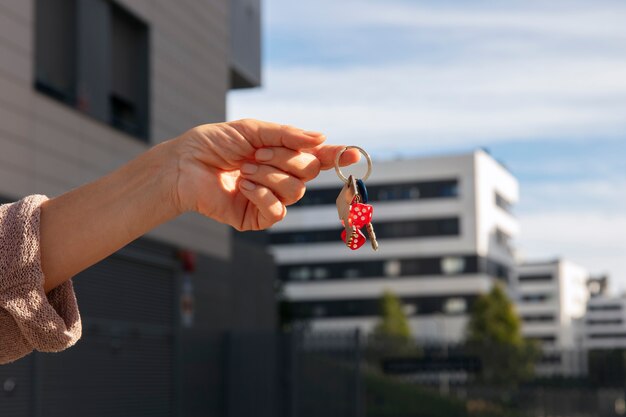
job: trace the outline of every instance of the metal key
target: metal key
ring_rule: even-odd
[[[356,146],[348,146],[336,154],[335,159],[335,170],[340,179],[344,182],[344,186],[341,191],[336,201],[339,216],[345,229],[342,233],[342,238],[350,249],[355,250],[361,247],[365,242],[365,237],[360,229],[365,226],[373,250],[377,251],[379,247],[372,223],[373,207],[367,203],[368,195],[364,182],[370,175],[372,168],[372,162],[370,157],[365,150]],[[359,150],[366,160],[368,165],[368,169],[365,175],[362,179],[355,180],[353,176],[345,177],[341,171],[339,163],[342,154],[347,150],[353,148]]]
[[[356,227],[352,226],[349,218],[351,205],[355,199],[358,199],[358,192],[354,178],[350,176],[347,183],[345,184],[336,200],[336,204],[339,218],[342,222],[344,226],[346,234],[346,245],[350,247],[353,239],[358,233]]]
[[[366,225],[366,229],[373,251],[377,251],[379,247],[374,230],[372,223],[370,223]]]
[[[359,178],[356,182],[356,186],[359,196],[363,203],[368,203],[368,194],[367,189],[363,180]],[[366,225],[366,230],[373,250],[377,251],[379,247],[376,237],[373,225],[371,222]]]

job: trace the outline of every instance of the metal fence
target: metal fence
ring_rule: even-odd
[[[64,354],[52,355],[36,354],[0,369],[0,417],[99,415],[115,417],[146,415],[238,417],[246,416],[275,417],[410,417],[476,416],[480,417],[565,416],[588,417],[612,417],[626,414],[626,351],[567,351],[543,350],[533,361],[531,374],[509,373],[511,369],[502,368],[502,375],[515,375],[516,380],[490,379],[485,375],[494,365],[507,364],[509,351],[494,349],[478,352],[466,346],[438,345],[424,342],[407,344],[391,340],[369,339],[355,332],[314,334],[303,332],[280,333],[229,333],[206,335],[183,354],[192,356],[185,362],[194,369],[169,369],[178,362],[174,360],[160,365],[146,360],[145,356],[168,341],[155,339],[145,346],[134,344],[132,357],[120,350],[111,350],[110,345],[99,354],[87,345],[78,346]],[[177,389],[177,379],[183,380]],[[128,344],[135,340],[129,335]]]

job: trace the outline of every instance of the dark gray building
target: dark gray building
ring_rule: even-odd
[[[0,199],[5,203],[33,193],[55,196],[107,173],[157,143],[177,135],[194,125],[225,120],[226,95],[230,89],[255,87],[260,84],[260,0],[188,0],[181,2],[163,0],[13,0],[0,2]],[[0,368],[0,416],[193,416],[224,415],[236,405],[236,397],[228,391],[237,382],[230,367],[238,357],[230,347],[239,335],[275,331],[274,264],[262,239],[234,233],[230,228],[197,215],[185,215],[142,238],[79,275],[74,281],[83,322],[83,336],[76,346],[60,354],[35,354]],[[247,355],[254,376],[262,379],[264,362]],[[186,271],[181,253],[195,253],[195,271]]]

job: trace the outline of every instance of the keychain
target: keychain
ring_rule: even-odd
[[[355,250],[361,247],[365,243],[366,239],[361,230],[365,226],[373,251],[379,250],[373,226],[371,222],[373,215],[373,207],[368,202],[368,195],[364,181],[370,176],[372,168],[372,162],[368,153],[360,147],[354,146],[347,146],[336,155],[335,162],[335,169],[338,176],[345,184],[336,200],[339,218],[342,222],[344,229],[341,234],[341,238],[351,250]],[[349,149],[358,149],[366,159],[368,166],[367,174],[361,179],[356,179],[351,175],[347,178],[344,176],[339,167],[339,161],[343,153]]]

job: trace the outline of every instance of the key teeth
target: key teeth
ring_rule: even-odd
[[[379,247],[374,230],[373,226],[370,222],[366,225],[366,229],[368,233],[368,237],[370,238],[370,242],[373,250],[377,251]]]

